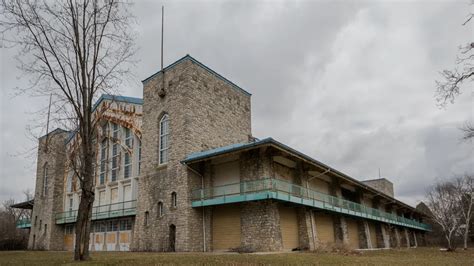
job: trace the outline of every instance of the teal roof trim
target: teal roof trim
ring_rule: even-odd
[[[248,92],[237,85],[216,72],[204,64],[200,62],[188,54],[187,55],[176,61],[163,69],[165,71],[166,71],[172,68],[182,62],[186,60],[189,60],[201,67],[218,78],[222,80],[230,85],[235,89],[247,95],[247,96],[251,96],[251,93]],[[142,80],[142,83],[145,83],[154,77],[162,72],[161,70]]]
[[[99,106],[102,101],[107,100],[118,102],[122,102],[140,105],[143,105],[143,99],[141,98],[125,96],[114,95],[106,94],[102,94],[101,96],[96,102],[93,107],[92,111],[93,113],[98,106]]]

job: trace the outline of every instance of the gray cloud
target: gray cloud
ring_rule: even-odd
[[[473,171],[473,144],[458,141],[461,136],[458,128],[465,120],[472,119],[472,96],[467,92],[460,96],[456,103],[443,110],[436,108],[434,98],[434,80],[439,77],[438,71],[453,65],[458,45],[472,39],[472,26],[462,27],[461,23],[468,11],[468,3],[389,2],[385,3],[341,1],[262,2],[238,1],[176,2],[165,2],[165,64],[169,64],[186,54],[190,54],[207,65],[252,93],[252,123],[254,135],[258,137],[272,136],[358,179],[376,178],[380,167],[383,176],[395,182],[396,196],[413,205],[423,197],[426,187],[439,178]],[[1,147],[1,200],[11,196],[21,199],[21,189],[33,188],[35,166],[31,159],[10,156],[35,145],[25,137],[25,127],[33,116],[26,114],[45,105],[45,99],[33,99],[23,96],[10,99],[11,87],[26,85],[25,79],[15,79],[20,74],[12,67],[14,51],[2,49]],[[160,64],[161,3],[145,1],[136,3],[133,8],[138,20],[139,63],[134,70],[137,80],[120,88],[123,95],[142,96],[140,80],[157,71]]]

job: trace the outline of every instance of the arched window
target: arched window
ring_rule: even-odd
[[[158,212],[158,217],[162,217],[163,215],[163,203],[160,201],[158,204],[158,209],[157,214]]]
[[[48,178],[48,165],[46,162],[43,169],[43,196],[46,196],[47,194]]]
[[[159,143],[159,164],[164,164],[168,162],[169,139],[169,117],[166,113],[161,119],[159,125],[159,136],[160,134]]]
[[[172,192],[171,195],[171,203],[173,208],[176,208],[177,206],[177,194],[176,192]]]

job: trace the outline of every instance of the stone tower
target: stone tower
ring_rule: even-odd
[[[39,139],[35,193],[34,198],[35,200],[32,215],[31,226],[28,249],[64,250],[63,239],[63,227],[56,225],[54,215],[63,210],[63,201],[64,181],[66,161],[66,141],[70,133],[58,128]]]
[[[251,132],[251,109],[250,94],[188,55],[164,69],[164,79],[161,71],[143,81],[143,113],[142,142],[143,170],[139,179],[137,210],[133,238],[132,250],[175,251],[203,251],[202,218],[202,210],[191,208],[191,191],[201,187],[202,178],[180,163],[188,154],[236,143],[248,142]],[[165,115],[169,123],[168,151],[166,162],[160,162],[160,123]]]

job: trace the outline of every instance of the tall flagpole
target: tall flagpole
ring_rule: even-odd
[[[161,38],[161,70],[163,73],[163,67],[164,69],[163,62],[163,48],[164,32],[164,6],[162,6],[162,21]]]
[[[48,111],[47,119],[46,132],[45,148],[45,152],[48,152],[48,141],[49,135],[48,137],[49,129],[50,113],[51,109],[52,97],[52,92],[50,95]]]
[[[163,55],[164,37],[164,6],[162,6],[162,20],[161,39],[161,63],[162,81],[162,87],[160,91],[159,90],[159,95],[160,97],[164,97],[166,95],[165,86],[165,77],[163,61]]]

